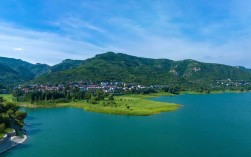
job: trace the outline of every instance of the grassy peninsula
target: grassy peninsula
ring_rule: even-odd
[[[88,93],[88,92],[81,96],[84,98],[76,99],[73,96],[69,99],[61,98],[56,100],[55,98],[58,93],[54,91],[54,100],[49,100],[46,96],[46,100],[42,99],[43,96],[36,93],[41,100],[34,101],[32,102],[30,98],[24,101],[15,101],[15,97],[11,94],[0,94],[6,100],[9,102],[16,103],[20,106],[31,108],[37,108],[42,107],[40,108],[61,107],[71,107],[80,108],[90,112],[94,112],[110,114],[126,115],[143,116],[158,114],[164,112],[174,111],[180,108],[182,105],[177,104],[162,102],[158,102],[149,100],[148,98],[163,96],[172,96],[176,95],[166,92],[159,92],[147,94],[127,94],[116,96],[110,95],[101,91],[94,93]],[[209,94],[206,92],[182,91],[178,94]],[[242,92],[240,91],[212,91],[211,94],[217,93],[230,92]],[[31,93],[29,93],[29,96],[32,97]],[[74,94],[79,97],[79,94]],[[28,98],[27,94],[25,97]],[[53,94],[49,92],[48,94]]]
[[[72,101],[64,103],[38,103],[20,102],[16,102],[17,103],[22,106],[29,107],[72,107],[81,108],[87,111],[94,112],[112,114],[124,115],[145,116],[157,114],[164,112],[174,111],[178,109],[181,105],[170,103],[152,101],[147,99],[147,98],[165,95],[171,95],[167,93],[154,93],[152,94],[144,95],[134,94],[119,96],[115,96],[112,98],[105,98],[102,100],[96,101],[95,103],[86,101],[87,100],[81,101]],[[6,99],[11,102],[14,102],[13,100],[13,96],[9,94],[5,95],[0,95],[2,96]]]
[[[128,95],[130,96],[118,96],[114,97],[114,100],[112,106],[111,104],[107,105],[108,102],[105,100],[101,101],[97,104],[93,105],[85,102],[72,102],[64,104],[59,104],[56,106],[64,105],[62,106],[66,106],[77,107],[82,108],[87,111],[103,113],[114,114],[127,115],[144,116],[158,114],[162,112],[165,112],[177,110],[181,105],[171,103],[157,102],[145,99],[144,97],[140,97],[132,96]]]

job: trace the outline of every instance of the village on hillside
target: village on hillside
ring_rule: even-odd
[[[39,91],[43,92],[48,91],[61,91],[74,89],[78,89],[83,92],[90,91],[96,92],[97,90],[101,90],[105,93],[122,93],[134,91],[144,90],[151,89],[158,90],[169,87],[166,85],[156,85],[146,86],[134,83],[116,82],[101,82],[100,84],[88,82],[89,83],[84,83],[81,81],[77,82],[71,82],[67,84],[50,85],[42,84],[41,84],[19,85],[17,88],[27,93],[35,91]]]

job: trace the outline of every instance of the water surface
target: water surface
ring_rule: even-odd
[[[86,112],[80,109],[68,108],[44,109],[39,109],[27,110],[29,116],[25,122],[30,125],[26,127],[29,137],[25,144],[19,146],[1,155],[4,157],[65,157],[75,156],[96,157],[196,157],[213,157],[217,156],[224,157],[251,156],[251,93],[226,93],[224,94],[196,95],[183,95],[171,97],[165,97],[151,98],[155,101],[171,102],[183,104],[183,107],[177,111],[165,113],[153,116],[142,117],[110,115]]]

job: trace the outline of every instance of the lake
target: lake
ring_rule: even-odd
[[[230,157],[251,156],[251,93],[226,93],[222,94],[194,95],[182,95],[170,97],[166,97],[150,98],[155,101],[172,102],[184,105],[178,111],[163,113],[157,115],[144,117],[111,115],[87,112],[81,109],[69,108],[41,109],[26,109],[28,116],[25,123],[29,124],[26,128],[29,136],[27,141],[23,144],[1,155],[4,157],[61,157],[80,156],[91,157],[217,157]]]

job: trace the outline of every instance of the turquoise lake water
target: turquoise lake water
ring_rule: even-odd
[[[158,115],[143,117],[119,116],[86,112],[80,109],[69,108],[41,109],[25,110],[29,113],[26,122],[30,126],[26,126],[29,138],[25,143],[1,155],[4,157],[72,157],[70,156],[83,157],[251,157],[251,93],[226,93],[224,94],[196,95],[183,95],[171,97],[160,97],[151,99],[156,101],[173,102],[183,104],[182,108],[174,112],[163,113]]]

